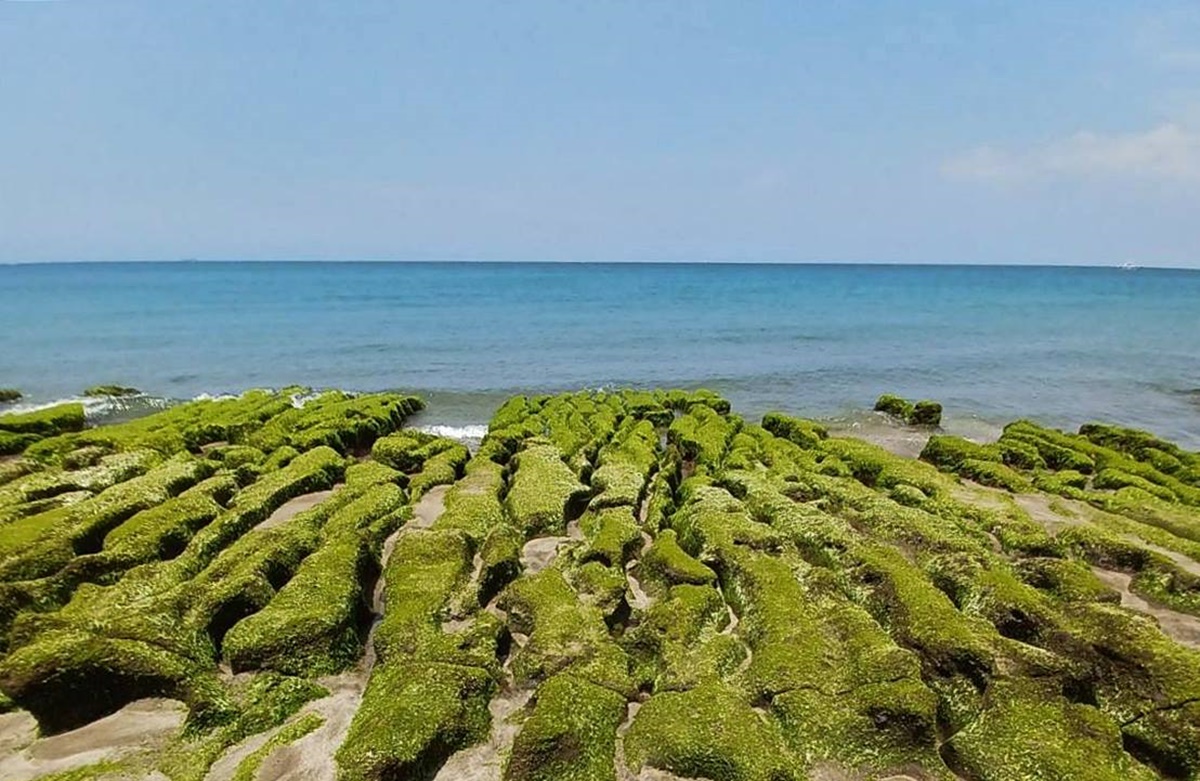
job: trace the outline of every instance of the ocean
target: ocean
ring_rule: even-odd
[[[149,395],[132,406],[294,384],[362,390],[401,389],[422,395],[431,403],[419,423],[461,428],[482,426],[500,400],[514,393],[614,387],[708,387],[726,395],[747,418],[772,409],[825,419],[849,429],[881,423],[868,410],[880,392],[940,400],[946,407],[946,428],[980,436],[1019,416],[1070,429],[1093,419],[1149,429],[1200,450],[1200,272],[1144,269],[954,266],[474,263],[177,263],[0,265],[0,387],[22,388],[29,406],[75,396],[88,385],[111,382],[138,387]]]

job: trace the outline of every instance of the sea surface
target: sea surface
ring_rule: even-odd
[[[1069,428],[1094,419],[1146,428],[1200,450],[1200,272],[1144,269],[838,265],[350,263],[177,263],[0,265],[0,387],[19,387],[29,406],[75,396],[87,385],[109,382],[135,386],[150,395],[135,405],[295,384],[361,390],[402,389],[422,394],[432,403],[423,425],[479,426],[503,398],[514,393],[628,386],[707,386],[724,394],[749,418],[772,408],[832,420],[851,428],[879,421],[867,411],[882,391],[943,401],[948,428],[981,434],[1019,416]]]

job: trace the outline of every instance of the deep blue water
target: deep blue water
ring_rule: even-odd
[[[514,391],[606,386],[708,386],[725,393],[749,416],[773,407],[827,418],[867,407],[883,391],[942,400],[950,415],[999,422],[1025,415],[1066,427],[1097,418],[1146,427],[1200,449],[1200,393],[1200,334],[1200,272],[1077,268],[620,264],[163,263],[0,266],[0,385],[21,387],[34,402],[67,397],[98,381],[131,384],[157,396],[176,398],[290,384],[367,390],[397,388],[423,392],[434,404],[426,419],[458,424],[484,421],[499,398]]]

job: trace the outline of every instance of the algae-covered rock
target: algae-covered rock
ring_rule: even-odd
[[[504,774],[505,781],[607,781],[615,777],[614,754],[618,727],[626,713],[626,702],[624,697],[608,689],[564,673],[549,679],[536,690],[532,712],[516,736]]]
[[[922,400],[914,403],[912,412],[908,418],[908,422],[913,425],[930,426],[938,426],[941,422],[943,408],[941,404],[937,402],[929,400]]]
[[[347,781],[445,777],[484,757],[487,773],[511,779],[701,778],[776,781],[809,778],[886,779],[1191,778],[1200,775],[1200,653],[1190,647],[1200,609],[1200,456],[1147,432],[1098,423],[1071,434],[1016,420],[990,445],[934,434],[918,462],[777,412],[748,425],[713,393],[685,391],[595,391],[513,398],[496,413],[480,450],[400,426],[417,405],[408,396],[289,390],[178,405],[133,421],[63,432],[40,417],[0,426],[0,440],[23,454],[0,462],[0,707],[29,709],[48,732],[80,726],[142,697],[179,697],[190,710],[185,734],[130,760],[130,773],[154,768],[175,781],[202,781],[216,762],[240,781],[280,769],[309,774],[310,751],[341,734],[317,713],[350,726],[339,747],[317,752]],[[935,427],[934,404],[918,403],[905,413],[908,424]],[[313,680],[331,673],[331,699],[297,710],[325,692]],[[367,668],[366,692],[353,714],[337,710],[354,699]]]
[[[683,692],[666,692],[651,697],[639,710],[624,739],[625,758],[630,771],[636,774],[643,767],[652,767],[690,778],[707,778],[716,781],[791,781],[803,778],[793,757],[783,742],[778,725],[771,719],[761,719],[737,691],[714,682]]]
[[[226,687],[218,685],[212,693],[220,698],[220,704],[202,718],[193,713],[184,732],[164,748],[156,764],[159,772],[176,781],[204,781],[211,766],[231,747],[248,738],[280,726],[308,702],[328,695],[329,691],[312,681],[271,673],[234,680]],[[291,731],[290,726],[278,732],[276,736]]]
[[[81,431],[85,425],[86,419],[83,405],[78,403],[67,403],[33,411],[0,415],[0,432],[7,432],[15,434],[30,434],[46,437],[64,433]]]
[[[408,483],[410,495],[415,499],[419,498],[435,486],[453,484],[461,474],[470,455],[466,447],[457,443],[451,443],[448,447],[431,456],[423,462],[420,471],[411,477]]]
[[[106,637],[91,633],[64,631],[48,635],[41,643],[16,650],[0,661],[0,689],[34,715],[43,731],[53,733],[75,728],[113,712],[128,702],[144,697],[163,696],[190,699],[189,680],[198,673],[188,661],[166,650],[137,641]]]
[[[287,673],[313,676],[337,672],[354,663],[360,657],[367,621],[365,589],[377,567],[361,532],[378,519],[400,508],[404,500],[403,491],[393,484],[386,483],[363,492],[361,496],[332,514],[323,527],[326,539],[320,548],[302,562],[292,578],[277,592],[266,607],[235,624],[223,640],[223,651],[234,670],[268,668]]]
[[[7,431],[0,431],[0,456],[16,455],[22,453],[31,445],[39,441],[40,437],[36,434],[26,433],[18,433]]]
[[[490,721],[487,705],[496,683],[480,668],[438,663],[398,663],[376,668],[347,735],[335,756],[342,781],[382,781],[405,778],[430,778],[452,753],[476,742],[486,736]]]
[[[891,394],[884,394],[879,397],[874,406],[874,410],[890,415],[902,421],[907,422],[913,413],[914,408],[912,403],[898,396]]]
[[[956,472],[967,460],[980,461],[1000,461],[1000,453],[993,447],[981,445],[961,437],[946,435],[935,435],[928,440],[920,455],[921,459],[947,471]]]
[[[637,524],[630,507],[616,506],[588,512],[580,519],[580,526],[586,541],[586,546],[581,555],[581,561],[599,560],[607,566],[623,566],[641,541]]]
[[[587,490],[561,458],[559,450],[552,446],[535,442],[524,449],[514,457],[516,468],[507,497],[507,506],[518,526],[528,534],[563,534],[568,516],[574,515],[579,505],[587,497]]]
[[[598,605],[586,603],[559,570],[547,569],[533,575],[522,576],[512,583],[501,596],[499,606],[507,613],[509,628],[528,636],[528,640],[514,655],[512,667],[517,682],[542,680],[561,672],[569,672],[575,676],[618,691],[628,691],[632,688],[628,656],[612,638],[605,623],[603,610]]]
[[[942,411],[942,405],[936,401],[922,400],[914,403],[893,394],[884,394],[879,397],[874,406],[875,411],[882,412],[908,425],[937,427],[941,423]]]
[[[989,689],[980,717],[950,739],[948,755],[951,767],[962,776],[999,781],[1027,781],[1037,779],[1085,778],[1100,781],[1153,780],[1157,775],[1124,752],[1119,725],[1092,705],[1070,702],[1052,688],[1029,681],[996,681]]]
[[[23,394],[20,390],[13,388],[0,388],[0,403],[11,403],[17,401],[23,398]]]
[[[769,412],[762,418],[762,427],[776,436],[790,441],[802,447],[809,448],[818,446],[820,442],[828,437],[828,433],[824,426],[812,421],[795,418],[778,412]]]
[[[86,397],[123,397],[140,395],[142,392],[136,388],[112,384],[92,386],[84,390],[82,395]]]
[[[669,529],[660,533],[642,557],[642,566],[647,573],[655,577],[659,577],[671,584],[688,583],[702,585],[715,582],[716,574],[712,569],[690,555],[678,545],[676,533]]]

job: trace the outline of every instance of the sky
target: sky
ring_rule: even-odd
[[[1190,2],[926,0],[922,3],[782,0],[457,0],[445,3],[378,0],[0,0],[0,262],[182,259],[539,260],[1134,264],[1200,268],[1200,3]]]

